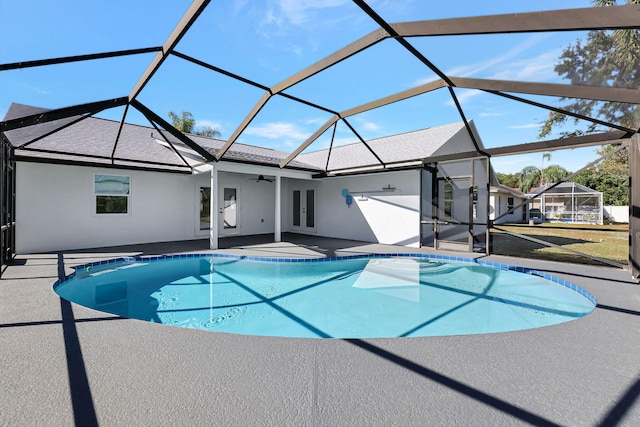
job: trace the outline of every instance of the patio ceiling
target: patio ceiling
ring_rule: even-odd
[[[552,38],[571,33],[576,40],[589,30],[640,29],[640,5],[499,13],[483,16],[451,17],[391,23],[386,16],[403,15],[378,3],[359,0],[344,6],[351,19],[359,18],[355,29],[344,28],[344,36],[337,41],[324,32],[321,24],[313,33],[324,52],[336,43],[341,46],[298,71],[291,69],[270,73],[246,58],[234,64],[234,55],[242,56],[242,48],[228,49],[236,43],[211,27],[224,28],[225,23],[215,22],[216,16],[223,15],[223,5],[207,0],[195,0],[173,29],[162,27],[171,34],[155,46],[130,48],[94,53],[22,60],[0,64],[0,87],[10,83],[11,73],[35,69],[45,71],[33,77],[48,76],[47,70],[62,66],[71,67],[108,60],[126,61],[126,77],[108,98],[81,99],[99,90],[68,87],[59,101],[47,106],[50,111],[2,122],[0,130],[4,132],[48,122],[60,121],[59,130],[74,125],[67,120],[104,114],[110,110],[120,111],[119,121],[133,121],[163,129],[209,161],[223,160],[238,141],[258,145],[252,138],[262,115],[265,122],[283,122],[293,115],[300,121],[314,122],[316,127],[296,133],[297,146],[289,141],[290,155],[278,165],[285,169],[300,153],[337,144],[336,129],[350,135],[348,142],[364,144],[383,167],[387,167],[366,141],[372,138],[370,131],[377,116],[369,114],[405,111],[399,116],[406,120],[401,132],[442,124],[430,120],[435,111],[449,105],[449,121],[463,121],[479,152],[496,156],[624,142],[638,130],[576,114],[558,108],[558,98],[599,100],[633,104],[640,104],[640,90],[579,86],[554,82],[546,75],[539,81],[532,73],[530,81],[476,77],[463,67],[474,67],[473,52],[450,46],[459,46],[461,38],[472,41],[489,35],[504,41],[526,34],[547,34]],[[479,92],[487,95],[504,110],[515,104],[537,112],[538,125],[549,111],[564,113],[583,123],[597,123],[602,133],[575,138],[551,138],[545,141],[518,140],[516,135],[508,137],[509,144],[492,137],[483,146],[476,142],[469,123],[472,119],[485,140],[482,118],[494,113],[472,100]],[[191,137],[177,131],[161,117],[167,108],[166,98],[175,98],[177,102],[190,102],[179,89],[165,89],[163,85],[172,78],[182,80],[185,86],[199,85],[201,91],[221,94],[197,113],[209,117],[232,114],[224,126],[232,131],[214,157]],[[240,41],[252,36],[241,23],[245,16],[239,13],[233,16],[236,21],[225,24]],[[513,46],[494,42],[484,47],[485,63]],[[362,61],[370,67],[356,74],[340,74],[348,61]],[[208,36],[216,49],[199,50],[196,41]],[[140,28],[131,27],[122,29],[131,41],[139,40]],[[160,38],[158,25],[152,25],[145,38]],[[388,57],[379,57],[379,51],[403,59],[402,63],[390,63]],[[386,124],[376,124],[378,132],[400,132]],[[63,99],[83,100],[71,106],[57,105]],[[502,132],[511,132],[518,127],[509,123]],[[410,75],[396,76],[399,69],[412,71]],[[364,36],[353,38],[354,33],[369,28]],[[325,86],[325,91],[311,91],[313,85]],[[114,154],[120,133],[114,135]],[[461,159],[478,153],[460,153]],[[436,53],[434,43],[446,53]],[[449,62],[451,56],[461,62]],[[266,35],[276,39],[276,33]]]

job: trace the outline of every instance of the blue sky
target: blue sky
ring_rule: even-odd
[[[177,47],[178,51],[270,87],[376,29],[377,25],[350,0],[214,0]],[[148,0],[96,2],[61,0],[54,2],[0,0],[0,24],[5,35],[0,41],[0,64],[13,62],[162,45],[191,3],[187,0],[160,2]],[[544,33],[530,34],[412,38],[408,40],[437,67],[450,76],[563,83],[552,69],[563,48],[586,36],[582,33]],[[12,102],[55,108],[128,95],[154,55],[144,55],[0,72],[0,117],[4,115]],[[436,75],[393,40],[387,40],[285,91],[290,94],[338,111],[350,108],[436,79]],[[139,100],[165,118],[168,111],[191,111],[199,124],[218,128],[226,140],[262,96],[262,91],[171,56],[139,96]],[[474,121],[487,148],[536,141],[540,125],[548,112],[475,90],[455,89],[468,119]],[[461,120],[447,90],[443,89],[352,117],[348,120],[363,138],[368,139],[435,126]],[[277,96],[271,99],[238,141],[291,152],[331,116],[327,113]],[[368,3],[388,22],[394,22],[555,9],[559,2],[550,0],[507,2],[501,0],[444,2],[373,0]],[[573,172],[595,158],[594,147],[554,152],[551,161]],[[513,174],[529,164],[540,166],[542,154],[493,159],[495,170]],[[336,144],[357,142],[356,136],[342,124],[336,129]],[[590,0],[563,0],[561,8],[590,7]],[[330,131],[309,147],[309,151],[327,147],[331,135]],[[552,105],[559,105],[558,99],[521,95],[526,98]],[[113,108],[100,116],[119,120],[124,110]],[[128,122],[148,124],[138,113],[129,112]]]

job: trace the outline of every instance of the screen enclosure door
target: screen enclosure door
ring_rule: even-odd
[[[421,174],[421,246],[435,249],[436,243],[435,235],[436,231],[437,215],[437,168],[426,167]]]

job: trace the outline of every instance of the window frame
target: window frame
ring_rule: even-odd
[[[452,182],[447,179],[444,183],[443,190],[443,220],[448,221],[453,219],[454,193],[454,187]]]
[[[92,188],[93,196],[93,207],[92,212],[94,216],[106,217],[123,216],[130,216],[131,214],[132,175],[101,173],[94,173],[93,176]],[[122,193],[117,193],[99,192],[96,186],[98,177],[107,177],[126,178],[127,180],[128,189],[126,194]],[[98,197],[122,197],[126,199],[126,212],[98,212]]]

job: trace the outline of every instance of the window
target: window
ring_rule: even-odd
[[[472,215],[474,219],[478,219],[477,211],[478,203],[478,186],[473,186],[472,191]]]
[[[508,211],[513,210],[514,206],[514,197],[508,197],[507,200],[507,209]]]
[[[315,190],[306,190],[306,226],[312,228],[316,226],[314,224],[315,220],[315,205],[314,207],[315,199]]]
[[[199,214],[200,230],[209,230],[211,223],[210,211],[211,205],[211,187],[200,187],[200,210]]]
[[[300,226],[301,222],[301,214],[300,216],[301,209],[301,194],[300,190],[294,190],[293,193],[293,225],[296,226]]]
[[[128,208],[130,191],[130,176],[98,175],[97,173],[94,177],[94,188],[96,204],[96,214],[127,214],[129,210]]]
[[[449,181],[445,181],[444,186],[444,196],[443,200],[444,204],[444,220],[451,220],[453,216],[453,184]]]
[[[237,192],[236,188],[224,188],[223,192],[224,196],[223,223],[224,229],[233,229],[237,228]]]

